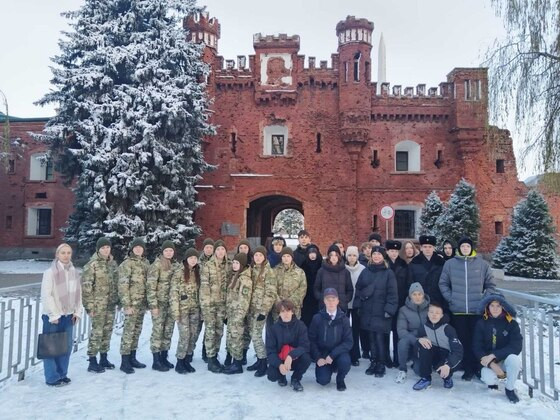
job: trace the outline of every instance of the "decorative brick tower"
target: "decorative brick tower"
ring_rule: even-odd
[[[371,59],[373,23],[366,19],[357,19],[353,16],[348,16],[344,21],[340,21],[335,28],[338,40],[339,68],[339,103],[340,133],[341,139],[350,155],[354,166],[363,146],[368,143],[370,122],[372,93],[371,82]]]

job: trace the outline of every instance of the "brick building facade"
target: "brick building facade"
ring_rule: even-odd
[[[354,245],[364,241],[372,230],[381,233],[384,238],[415,239],[418,235],[418,219],[426,196],[434,189],[445,201],[462,176],[476,185],[481,219],[480,250],[492,251],[503,235],[508,232],[512,208],[528,189],[517,178],[516,164],[509,132],[488,125],[487,69],[481,68],[454,68],[438,87],[404,87],[383,82],[380,87],[371,79],[373,22],[350,16],[336,26],[338,49],[329,62],[299,55],[299,36],[254,36],[255,55],[225,61],[218,53],[220,27],[217,20],[205,14],[185,19],[184,25],[193,41],[205,43],[204,59],[213,68],[208,81],[209,95],[213,98],[212,123],[217,126],[217,135],[204,141],[205,160],[218,167],[198,184],[199,200],[206,204],[196,212],[195,218],[207,237],[224,238],[229,248],[233,248],[242,237],[248,237],[255,243],[263,243],[270,235],[275,216],[283,209],[293,208],[302,212],[314,242],[324,250],[336,237]],[[60,227],[64,226],[73,206],[73,194],[38,156],[45,149],[30,138],[28,131],[40,131],[45,121],[12,121],[12,136],[21,137],[29,147],[14,162],[13,172],[0,176],[0,191],[7,191],[0,204],[0,253],[28,255],[53,248],[61,238]],[[395,208],[395,217],[386,225],[378,213],[385,204]]]

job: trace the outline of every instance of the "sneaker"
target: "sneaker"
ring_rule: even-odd
[[[462,380],[467,381],[472,381],[472,380],[474,376],[474,372],[465,371],[463,375],[462,376]]]
[[[397,375],[395,379],[395,382],[400,384],[405,382],[405,381],[407,377],[407,372],[405,371],[400,370]]]
[[[488,389],[491,390],[495,390],[495,391],[499,390],[499,389],[498,385],[488,385]]]
[[[515,403],[514,404],[519,402],[519,399],[515,391],[516,390],[510,390],[506,389],[505,392],[508,399],[511,403]]]
[[[60,379],[52,383],[45,383],[49,386],[54,387],[61,387],[66,385],[67,384],[63,382],[62,379]]]
[[[376,365],[374,368],[374,376],[380,378],[385,376],[386,368],[385,364],[380,362],[376,364]]]
[[[278,385],[282,387],[283,387],[287,386],[287,380],[285,376],[283,375],[282,374],[278,380]]]
[[[446,378],[444,378],[443,382],[444,388],[449,389],[450,389],[454,386],[452,378],[448,377]]]
[[[303,391],[304,389],[299,380],[292,378],[291,380],[291,384],[290,384],[294,391],[299,392]]]
[[[431,387],[431,379],[427,378],[421,378],[421,379],[416,382],[416,383],[413,387],[413,389],[418,391],[426,389],[430,387]]]
[[[65,377],[60,380],[65,384],[69,384],[71,381],[71,379],[67,377]]]
[[[376,372],[375,371],[376,362],[371,361],[370,366],[366,369],[365,374],[368,375],[372,375]]]

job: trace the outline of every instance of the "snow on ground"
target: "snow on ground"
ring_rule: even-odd
[[[30,259],[32,260],[22,260],[0,261],[0,274],[28,274],[43,273],[47,269],[48,269],[52,262],[50,261],[39,261]]]
[[[505,281],[512,281],[523,282],[528,281],[539,282],[543,282],[560,283],[560,279],[535,279],[523,277],[520,277],[505,275],[504,278]]]
[[[369,418],[393,419],[400,415],[408,419],[444,418],[449,419],[515,419],[548,420],[560,417],[560,404],[535,393],[535,398],[529,398],[526,387],[519,381],[517,386],[521,400],[516,406],[506,401],[502,384],[499,392],[490,392],[481,382],[465,383],[457,376],[454,389],[445,390],[435,374],[432,389],[419,392],[411,390],[416,379],[412,373],[406,383],[401,385],[394,383],[395,369],[390,369],[385,378],[374,378],[363,374],[369,363],[362,359],[360,367],[353,367],[346,381],[349,390],[342,393],[337,391],[334,384],[322,387],[315,383],[312,366],[303,378],[304,393],[296,393],[288,387],[282,388],[264,378],[255,378],[251,372],[231,376],[209,373],[200,357],[200,338],[193,365],[197,369],[196,373],[180,375],[173,371],[163,373],[150,370],[151,355],[149,350],[150,318],[146,316],[137,359],[148,364],[148,369],[137,369],[134,375],[126,375],[118,370],[120,360],[118,354],[121,330],[114,333],[109,359],[117,365],[117,369],[101,374],[87,373],[86,343],[82,344],[80,350],[72,355],[69,373],[72,383],[64,388],[50,388],[45,385],[41,364],[33,368],[21,383],[13,378],[0,387],[0,419],[50,419],[54,418],[113,419],[183,418],[196,419],[286,419],[319,417],[330,419]],[[175,355],[177,333],[176,329],[170,355]],[[251,349],[248,359],[250,364],[256,359]],[[225,354],[223,339],[221,355],[222,361]]]

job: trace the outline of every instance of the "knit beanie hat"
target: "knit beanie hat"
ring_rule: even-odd
[[[218,247],[222,247],[227,250],[226,246],[223,240],[218,240],[214,242],[214,249],[215,251]]]
[[[385,259],[386,255],[386,249],[382,246],[374,246],[372,249],[372,254],[378,252],[382,254]]]
[[[111,247],[112,245],[110,239],[106,237],[102,237],[98,239],[96,243],[96,251],[99,252],[100,248],[104,246],[108,246]]]
[[[287,246],[283,248],[280,255],[281,255],[281,258],[284,255],[289,255],[293,257],[293,251],[289,246],[288,248]]]
[[[411,284],[409,290],[409,296],[411,296],[413,292],[420,292],[423,294],[425,294],[422,286],[419,282],[415,282]]]
[[[243,253],[239,253],[234,256],[233,261],[237,261],[240,263],[241,267],[242,268],[247,266],[247,261],[248,259],[247,254]]]
[[[473,242],[471,238],[467,236],[463,236],[458,242],[458,247],[459,249],[461,245],[465,243],[467,243],[472,247],[470,248],[474,248],[473,246]]]
[[[359,251],[357,246],[349,246],[346,251],[346,256],[353,255],[357,257],[359,257]]]
[[[142,238],[138,237],[139,238],[134,238],[132,242],[131,243],[130,248],[131,250],[137,246],[141,246],[144,250],[144,251],[146,250],[146,246],[145,242]]]
[[[198,251],[194,248],[188,248],[185,254],[185,260],[189,258],[194,256],[199,257],[199,255]]]
[[[162,251],[168,248],[170,248],[174,250],[175,252],[175,244],[170,240],[165,240],[162,244]]]
[[[380,243],[382,242],[382,238],[380,234],[376,233],[369,234],[368,241],[376,240]]]
[[[214,240],[211,238],[206,238],[203,242],[203,247],[208,246],[206,245],[210,245],[214,246]]]
[[[238,247],[239,249],[239,246],[244,245],[249,246],[247,247],[251,248],[250,242],[246,239],[243,239],[239,242]]]
[[[264,257],[266,260],[267,256],[267,252],[265,247],[263,246],[259,246],[255,248],[254,254],[259,253],[261,253]]]

